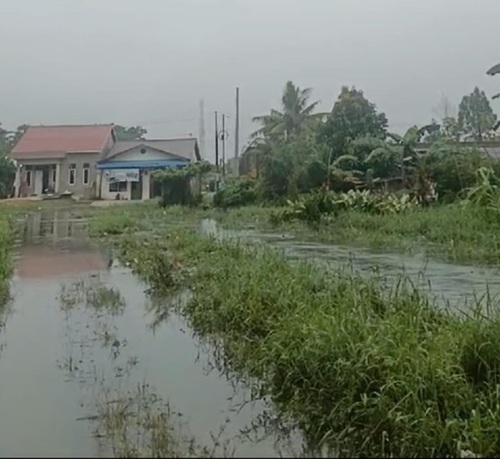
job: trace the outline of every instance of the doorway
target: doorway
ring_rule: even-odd
[[[41,196],[43,191],[43,170],[39,169],[37,169],[36,171],[35,169],[34,186],[34,194],[37,196]]]
[[[142,173],[139,173],[139,177],[138,181],[136,181],[130,182],[131,186],[131,200],[142,200]]]

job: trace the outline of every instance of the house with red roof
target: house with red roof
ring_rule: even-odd
[[[96,164],[98,160],[109,152],[115,143],[116,139],[112,124],[98,124],[90,125],[30,126],[13,149],[10,155],[17,165],[17,169],[15,181],[15,195],[20,197],[33,196],[40,196],[47,193],[59,194],[67,191],[84,199],[93,199],[96,195],[98,173],[96,169]]]
[[[15,182],[15,195],[20,197],[39,196],[49,193],[58,194],[69,192],[83,199],[148,199],[157,195],[160,191],[152,179],[152,172],[162,169],[183,167],[191,162],[201,160],[197,140],[193,137],[172,139],[117,141],[112,124],[95,125],[30,126],[11,152],[11,158],[18,164]]]

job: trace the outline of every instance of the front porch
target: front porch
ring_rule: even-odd
[[[59,190],[61,162],[43,163],[45,164],[25,162],[20,163],[18,162],[16,170],[15,181],[14,180],[15,197],[27,197],[36,196],[40,197],[49,194],[57,194],[61,191]]]

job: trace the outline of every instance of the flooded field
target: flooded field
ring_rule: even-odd
[[[210,348],[200,345],[180,317],[165,314],[163,306],[143,293],[146,288],[124,267],[119,265],[109,250],[91,244],[85,237],[84,222],[70,219],[67,213],[45,214],[39,213],[31,216],[17,242],[14,278],[12,284],[13,299],[5,327],[0,333],[0,343],[4,344],[0,359],[0,456],[71,456],[75,457],[108,456],[119,451],[121,438],[114,438],[100,420],[113,414],[109,409],[127,402],[124,411],[143,411],[143,416],[150,416],[150,411],[166,413],[176,436],[188,439],[178,447],[192,448],[191,440],[215,454],[266,456],[289,455],[286,445],[274,445],[278,439],[275,433],[264,439],[247,438],[246,433],[268,407],[263,403],[249,403],[250,394],[244,387],[229,380],[213,367],[213,358]],[[139,446],[148,439],[130,427],[127,432],[131,446]],[[300,441],[295,440],[295,452],[300,451]],[[252,431],[258,436],[264,432]]]
[[[148,288],[115,259],[110,249],[93,243],[85,237],[85,221],[71,217],[69,211],[33,214],[17,237],[15,252],[15,274],[12,284],[12,301],[6,309],[5,325],[0,334],[0,456],[47,456],[98,457],[123,454],[132,451],[145,452],[151,442],[169,443],[170,454],[225,455],[262,457],[305,455],[300,435],[260,425],[261,416],[273,409],[263,401],[251,402],[251,393],[245,386],[217,370],[212,349],[198,340],[181,317],[169,313],[164,300],[152,298],[145,293]],[[299,242],[281,234],[247,231],[223,233],[281,247],[292,257],[316,258],[333,266],[352,263],[355,268],[370,271],[376,265],[384,275],[395,277],[404,272],[425,286],[431,278],[433,294],[454,301],[485,293],[487,280],[493,294],[499,289],[496,271],[428,261],[421,258],[390,254],[377,254],[347,247]],[[214,221],[205,220],[201,229],[207,233],[221,234]],[[158,439],[156,425],[168,425],[171,437]]]
[[[395,281],[402,275],[409,278],[418,287],[427,291],[440,302],[448,302],[453,306],[461,307],[467,304],[473,304],[487,294],[492,298],[500,298],[500,278],[498,268],[491,267],[483,268],[477,266],[448,263],[426,258],[421,254],[411,255],[394,252],[377,252],[353,246],[334,244],[327,244],[316,242],[305,242],[290,235],[276,232],[264,232],[256,230],[233,231],[223,229],[213,220],[203,220],[202,229],[206,234],[217,235],[268,244],[281,249],[292,259],[310,259],[324,264],[333,269],[340,267],[351,266],[356,270],[369,274],[375,270],[390,281]]]

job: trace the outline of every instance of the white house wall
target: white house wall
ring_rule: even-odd
[[[125,200],[131,200],[131,182],[127,182],[127,190],[122,192],[109,192],[109,182],[106,178],[105,173],[102,176],[102,183],[101,198],[105,200],[115,200],[118,194],[120,195],[120,199]],[[151,171],[140,171],[142,178],[142,200],[146,200],[150,199],[150,183]]]
[[[171,155],[146,147],[140,147],[139,147],[126,151],[117,155],[112,158],[110,158],[109,163],[116,161],[139,161],[158,160],[179,159],[178,157]],[[141,149],[145,149],[145,153],[141,153]]]

